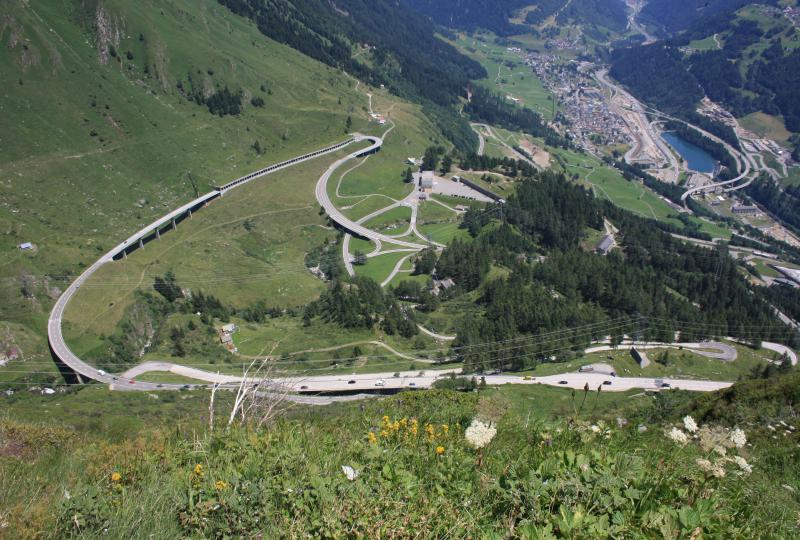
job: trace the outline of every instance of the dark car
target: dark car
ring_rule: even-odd
[[[611,381],[607,380],[605,381],[603,381],[603,385],[611,385],[612,383]]]
[[[129,384],[135,384],[135,380],[131,380],[130,379]]]
[[[157,384],[157,388],[162,388],[163,386],[163,384]]]
[[[347,384],[354,384],[357,382],[354,380],[349,380]]]
[[[299,388],[302,390],[304,390],[308,389],[308,386],[307,385],[303,385]]]
[[[410,381],[409,386],[414,387],[416,386],[416,383],[415,382],[411,382]]]
[[[671,385],[668,383],[662,383],[661,386],[661,388],[671,388]]]
[[[562,380],[557,383],[560,385],[564,385],[568,384],[568,381],[564,380]]]

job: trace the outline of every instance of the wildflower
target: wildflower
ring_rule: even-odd
[[[203,466],[200,464],[196,464],[193,470],[195,475],[200,476],[204,475],[203,474]]]
[[[477,449],[482,448],[489,444],[498,431],[492,426],[483,422],[479,419],[475,418],[465,432],[465,437],[468,443]]]
[[[385,430],[383,430],[380,432],[380,436],[384,438],[388,438],[389,436],[389,432]]]
[[[427,439],[432,442],[435,438],[435,428],[430,424],[426,424],[425,428]]]
[[[390,420],[389,416],[388,415],[384,415],[382,418],[383,423],[385,424],[389,424]]]
[[[216,489],[220,491],[226,489],[227,487],[227,483],[221,480],[217,480],[214,485]]]
[[[739,468],[746,474],[752,473],[752,465],[748,464],[746,460],[740,456],[735,456],[733,459]]]
[[[444,454],[445,450],[446,449],[442,446],[437,446],[435,450],[435,451],[437,455],[441,455]]]
[[[712,468],[711,473],[714,477],[719,478],[724,478],[726,473],[725,474],[725,470],[721,465],[717,464],[714,464]]]
[[[622,417],[617,417],[616,420],[617,425],[620,429],[624,427],[628,424],[628,420],[626,418]]]
[[[370,431],[368,434],[368,441],[370,444],[374,444],[378,443],[377,438],[374,432]]]
[[[640,433],[643,433],[647,431],[647,426],[643,424],[639,424],[637,427],[637,431]]]
[[[722,446],[718,445],[713,448],[713,451],[721,456],[725,457],[727,452],[726,449]]]
[[[741,448],[745,446],[747,442],[746,435],[741,429],[737,428],[733,430],[730,436],[730,440],[737,448]]]
[[[446,424],[442,424],[441,427],[444,436],[446,436],[448,434],[449,430],[449,426]]]
[[[342,465],[341,468],[348,480],[353,481],[358,477],[358,472],[353,468],[347,465]]]
[[[595,425],[591,425],[590,428],[593,433],[599,433],[601,430],[599,426]]]
[[[694,419],[688,415],[683,418],[684,427],[688,433],[694,433],[698,430],[698,426]]]
[[[677,428],[673,427],[671,431],[668,433],[668,437],[675,442],[681,445],[685,445],[688,441],[688,437],[684,432]]]
[[[589,464],[585,463],[584,463],[580,465],[580,470],[583,472],[588,472],[590,468]]]
[[[111,475],[111,481],[115,483],[117,483],[121,481],[121,474],[118,472],[113,472]]]
[[[699,469],[705,472],[709,472],[713,469],[713,465],[709,460],[705,459],[696,459],[695,463],[696,463]]]

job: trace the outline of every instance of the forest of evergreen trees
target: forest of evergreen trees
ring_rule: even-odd
[[[675,331],[682,331],[683,340],[730,334],[755,341],[762,339],[781,340],[787,337],[786,329],[775,317],[764,293],[742,279],[736,262],[727,256],[682,242],[663,232],[655,223],[626,212],[551,173],[541,173],[537,180],[526,180],[508,202],[502,227],[487,225],[472,242],[456,242],[443,251],[436,268],[437,276],[451,276],[464,291],[479,290],[483,315],[464,318],[453,346],[453,355],[475,369],[528,367],[551,358],[547,351],[554,344],[532,341],[512,354],[504,353],[503,342],[525,336],[595,324],[596,334],[608,335],[613,321],[630,321],[620,332],[631,333],[634,320],[643,337],[672,341]],[[622,248],[602,257],[580,248],[587,228],[601,229],[606,218],[622,231],[617,240]],[[592,331],[565,333],[560,340],[558,350],[584,347],[597,336]],[[486,283],[485,279],[493,264],[511,269],[508,276]]]

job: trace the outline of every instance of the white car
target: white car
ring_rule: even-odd
[[[100,369],[98,369],[97,372],[98,375],[103,376],[107,375],[107,374],[104,370]]]
[[[381,379],[375,383],[375,386],[381,387],[385,386],[386,383],[385,380]]]

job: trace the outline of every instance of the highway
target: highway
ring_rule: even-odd
[[[129,250],[142,247],[144,240],[154,234],[159,237],[161,229],[169,224],[175,225],[175,220],[202,207],[210,201],[222,196],[230,190],[271,173],[320,156],[334,152],[350,144],[366,139],[357,135],[337,144],[281,162],[246,175],[201,196],[172,211],[138,231],[114,247],[80,274],[76,280],[70,284],[57,300],[48,318],[48,340],[53,354],[64,364],[77,374],[79,379],[93,379],[120,389],[153,390],[157,388],[179,388],[184,385],[168,384],[158,386],[154,383],[135,382],[110,374],[101,373],[72,352],[64,338],[62,330],[62,323],[65,311],[69,302],[82,285],[103,265],[113,262],[115,258],[126,255]],[[380,147],[382,139],[372,137],[373,145],[368,149],[355,153],[359,155],[371,149]]]
[[[383,139],[379,137],[356,134],[353,141],[359,142],[367,140],[373,143],[368,147],[354,152],[334,162],[325,172],[318,181],[315,192],[317,200],[331,220],[353,235],[374,241],[378,241],[418,250],[424,249],[426,245],[397,239],[374,231],[350,219],[341,212],[330,199],[327,189],[328,182],[335,171],[350,160],[358,158],[378,150],[383,145]]]

